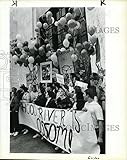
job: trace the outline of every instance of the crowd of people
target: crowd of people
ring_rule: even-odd
[[[12,89],[10,95],[10,132],[11,136],[17,136],[19,133],[26,134],[30,131],[29,130],[28,126],[23,125],[19,125],[18,119],[18,115],[19,107],[22,106],[22,102],[34,103],[35,104],[39,106],[51,108],[64,109],[66,109],[70,111],[75,110],[90,111],[97,137],[98,143],[99,144],[101,149],[101,153],[104,153],[104,146],[105,136],[104,132],[105,112],[105,86],[104,82],[103,77],[101,77],[96,73],[92,73],[88,86],[86,90],[84,90],[80,87],[75,85],[77,80],[79,81],[79,77],[77,77],[73,72],[70,77],[68,85],[66,84],[63,85],[58,83],[57,83],[54,79],[52,83],[46,85],[42,83],[40,83],[37,85],[33,85],[31,84],[28,89],[24,84],[20,86],[19,90],[14,87]],[[40,137],[42,139],[44,138],[38,133],[36,131],[33,137],[34,138]],[[54,148],[58,150],[58,147]]]

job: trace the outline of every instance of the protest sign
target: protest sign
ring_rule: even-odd
[[[47,140],[51,143],[59,147],[69,153],[75,153],[94,154],[99,154],[100,150],[100,149],[97,143],[97,139],[92,120],[90,112],[80,111],[66,111],[68,110],[49,108],[41,107],[31,103],[23,103],[23,105],[19,110],[19,122],[20,124],[24,124],[35,130],[41,134]]]
[[[87,88],[88,84],[80,81],[76,81],[75,86],[79,86],[80,87],[85,91]]]
[[[58,83],[63,84],[64,84],[64,76],[59,74],[56,74],[56,78]]]
[[[40,64],[40,78],[42,83],[52,83],[52,63],[50,60],[49,62],[45,62]]]

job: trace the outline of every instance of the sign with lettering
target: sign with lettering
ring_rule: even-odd
[[[20,124],[24,124],[35,130],[41,134],[47,140],[51,143],[59,147],[69,153],[75,153],[94,154],[98,154],[100,151],[99,145],[97,143],[97,139],[96,134],[94,129],[90,112],[80,111],[71,111],[60,109],[49,108],[41,107],[31,103],[23,103],[23,105],[19,110],[19,122]]]
[[[76,81],[75,84],[75,86],[79,86],[80,87],[84,90],[86,90],[88,85],[88,84],[80,81]]]
[[[59,74],[56,74],[56,78],[58,83],[63,84],[64,84],[64,76]]]

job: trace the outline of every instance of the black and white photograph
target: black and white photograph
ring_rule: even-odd
[[[105,48],[105,34],[103,30],[105,26],[105,7],[87,7],[82,7],[11,7],[10,10],[10,123],[10,153],[37,153],[86,154],[106,154],[106,142],[105,144],[106,132],[105,126],[106,108],[105,102],[106,96],[105,91],[106,87]]]
[[[52,62],[51,61],[49,62],[45,62],[40,64],[40,68],[41,82],[44,83],[52,83]]]

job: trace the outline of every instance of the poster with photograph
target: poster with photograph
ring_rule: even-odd
[[[41,82],[44,83],[52,83],[52,62],[51,61],[49,62],[45,62],[40,64],[40,72]]]

